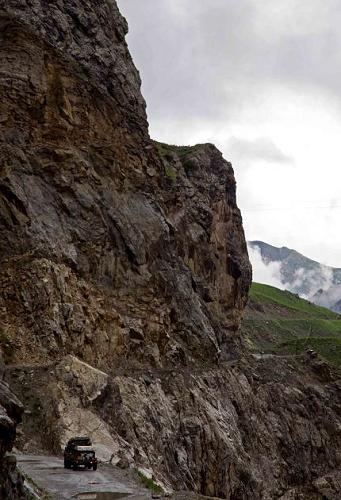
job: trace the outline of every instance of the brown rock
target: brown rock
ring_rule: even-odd
[[[150,141],[138,75],[123,39],[127,29],[114,1],[46,0],[0,0],[0,113],[0,324],[12,349],[4,352],[5,361],[12,362],[5,375],[26,403],[21,443],[26,449],[58,452],[68,436],[86,433],[93,437],[101,458],[126,457],[151,470],[154,478],[168,489],[182,489],[232,500],[288,498],[319,498],[330,493],[326,484],[339,481],[332,473],[340,467],[341,445],[340,386],[338,372],[313,362],[302,367],[298,361],[271,358],[260,361],[248,356],[238,330],[252,279],[240,214],[236,202],[235,181],[232,167],[212,144],[176,148]],[[3,441],[3,451],[11,448],[18,405],[5,404],[0,419],[9,439]]]
[[[235,198],[235,184],[232,168],[212,145],[202,145],[188,151],[183,165],[175,150],[174,159],[178,179],[174,186],[169,184],[166,167],[149,138],[143,102],[139,89],[139,79],[124,41],[126,26],[114,3],[87,1],[87,10],[79,0],[54,4],[46,1],[22,2],[20,8],[15,0],[0,2],[1,41],[0,60],[4,78],[0,80],[1,94],[7,97],[0,103],[2,116],[0,142],[2,164],[0,174],[0,255],[1,269],[0,322],[6,326],[7,335],[15,347],[11,361],[42,362],[72,353],[104,369],[128,359],[155,366],[193,362],[198,358],[216,360],[222,351],[224,357],[229,356],[229,345],[234,343],[250,281],[250,269],[240,215]],[[195,162],[195,172],[191,174],[185,166]],[[150,178],[150,167],[156,173]]]

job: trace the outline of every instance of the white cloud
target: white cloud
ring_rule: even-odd
[[[253,140],[249,140],[244,138],[231,137],[227,144],[227,149],[232,156],[237,156],[240,160],[249,161],[253,161],[257,160],[269,163],[282,163],[291,164],[294,160],[289,156],[284,154],[271,139],[264,137],[258,137]]]
[[[297,269],[295,272],[293,281],[290,284],[286,283],[285,286],[291,291],[298,294],[303,285],[307,288],[307,292],[305,294],[301,294],[303,298],[310,300],[314,297],[317,292],[321,291],[325,292],[333,287],[333,273],[331,268],[321,265],[320,264],[317,268],[308,270],[301,268]],[[339,292],[340,294],[340,287]]]
[[[266,264],[263,262],[260,251],[255,247],[248,247],[248,248],[250,260],[252,265],[253,273],[253,281],[259,283],[265,284],[273,286],[277,288],[284,289],[282,282],[281,284],[280,274],[281,262],[274,262]]]
[[[341,212],[341,149],[340,145],[341,127],[341,71],[339,61],[341,54],[341,8],[339,0],[289,0],[282,2],[271,0],[163,0],[120,0],[119,4],[127,17],[131,28],[128,40],[134,59],[141,73],[144,93],[147,100],[151,136],[162,141],[179,144],[193,144],[197,142],[213,142],[222,150],[226,158],[233,162],[238,186],[238,199],[248,240],[258,239],[280,246],[286,245],[324,264],[341,267],[341,233],[338,229]],[[233,137],[244,143],[233,143]]]
[[[330,308],[341,299],[341,288],[340,284],[334,284],[333,277],[333,269],[322,265],[318,265],[312,269],[308,269],[301,267],[295,270],[293,278],[287,283],[283,276],[287,274],[282,272],[282,267],[286,264],[278,261],[270,262],[265,262],[262,258],[260,250],[258,246],[248,246],[249,255],[253,270],[253,281],[273,286],[280,289],[285,289],[317,304]]]
[[[272,40],[283,36],[304,36],[324,32],[328,29],[331,15],[332,16],[335,6],[334,0],[284,0],[286,1],[263,0],[260,3],[259,0],[252,0],[251,3],[255,6],[254,24],[256,31],[271,38]]]

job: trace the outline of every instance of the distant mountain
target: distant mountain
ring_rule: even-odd
[[[279,263],[279,274],[278,278],[285,288],[309,300],[314,303],[328,308],[336,312],[341,313],[341,268],[333,268],[322,264],[306,257],[295,250],[284,247],[279,248],[260,241],[251,241],[247,243],[251,248],[259,251],[262,260],[265,265],[272,263]]]

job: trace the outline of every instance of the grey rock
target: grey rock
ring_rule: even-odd
[[[174,488],[229,499],[272,499],[291,494],[329,494],[325,481],[340,467],[341,434],[339,373],[317,361],[304,366],[273,357],[258,360],[248,355],[239,329],[252,280],[232,166],[212,144],[178,148],[150,141],[139,79],[124,41],[127,27],[114,1],[0,0],[0,92],[5,98],[0,101],[0,318],[14,352],[5,353],[10,364],[5,377],[24,401],[23,431],[17,444],[27,450],[59,453],[69,436],[86,433],[92,436],[102,461],[116,457],[150,470],[153,478],[168,490]],[[13,445],[15,421],[22,411],[12,396],[0,397],[0,424],[9,438],[0,442],[5,452]]]
[[[16,459],[15,455],[7,453],[12,450],[16,433],[16,426],[20,423],[23,410],[23,407],[17,398],[10,390],[7,384],[0,382],[0,498],[11,500],[25,499],[26,495],[23,478],[16,468]]]

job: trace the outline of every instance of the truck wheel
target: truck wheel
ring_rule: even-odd
[[[97,469],[97,464],[94,464],[93,466],[93,470],[96,471]]]

